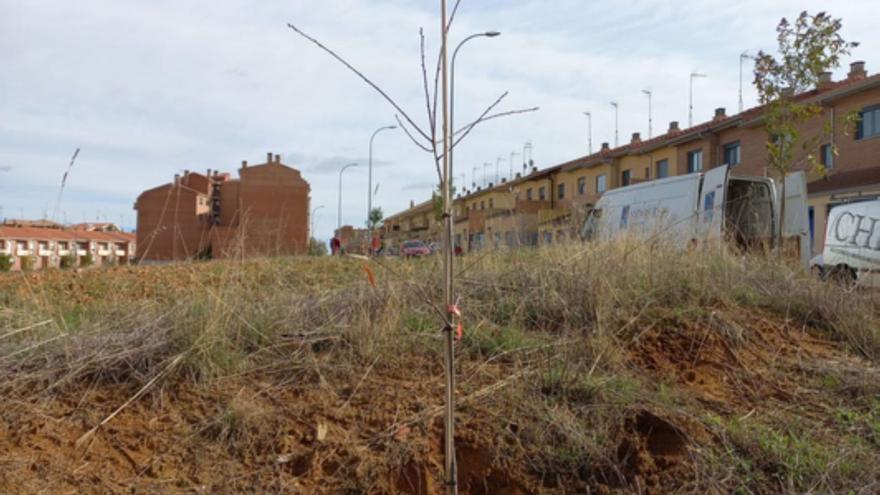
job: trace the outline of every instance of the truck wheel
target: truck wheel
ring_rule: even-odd
[[[827,278],[828,280],[837,284],[844,288],[848,288],[854,286],[856,281],[856,273],[852,268],[846,265],[837,265],[829,271]]]

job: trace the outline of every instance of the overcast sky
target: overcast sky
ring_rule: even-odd
[[[425,27],[430,60],[436,59],[439,2],[424,0],[229,1],[213,0],[80,0],[0,0],[0,217],[40,217],[53,212],[62,175],[75,148],[82,148],[61,203],[59,221],[106,220],[134,227],[133,203],[140,191],[168,182],[182,169],[236,171],[241,161],[263,162],[267,151],[278,153],[311,183],[318,237],[328,239],[336,225],[338,169],[348,162],[360,163],[344,176],[343,223],[363,225],[366,215],[368,141],[374,128],[393,123],[393,110],[377,94],[339,64],[285,26],[290,21],[338,51],[395,97],[416,120],[426,121],[419,68],[419,27]],[[586,110],[593,112],[593,147],[614,139],[612,100],[620,102],[620,144],[628,142],[633,131],[647,135],[647,100],[641,89],[653,90],[654,135],[664,132],[670,120],[688,123],[688,73],[699,70],[710,77],[695,81],[695,122],[707,120],[717,106],[734,113],[738,105],[739,55],[743,50],[774,49],[776,24],[781,17],[824,8],[844,20],[843,37],[861,42],[851,58],[866,60],[869,73],[880,68],[880,60],[867,57],[880,52],[880,33],[876,26],[876,1],[710,0],[583,1],[579,0],[464,0],[451,34],[451,44],[476,31],[499,30],[502,37],[472,40],[459,54],[456,83],[456,120],[462,123],[476,116],[503,91],[511,91],[501,109],[540,106],[539,112],[490,122],[477,129],[456,151],[456,174],[481,183],[484,169],[493,180],[498,157],[502,176],[507,176],[511,151],[521,153],[525,142],[532,142],[535,165],[547,167],[587,153]],[[374,150],[375,203],[388,215],[428,198],[437,179],[430,156],[414,147],[399,130],[378,135]],[[746,66],[745,106],[756,103]],[[842,78],[849,60],[834,75]]]

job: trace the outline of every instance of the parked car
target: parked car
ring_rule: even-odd
[[[401,254],[405,257],[418,257],[431,255],[431,249],[420,240],[410,240],[403,243],[401,250]]]
[[[780,184],[769,177],[731,177],[727,165],[704,172],[672,177],[614,189],[604,193],[584,223],[581,234],[586,239],[610,239],[626,233],[644,235],[654,238],[664,237],[683,249],[710,240],[731,239],[743,248],[773,241],[782,208]],[[797,172],[785,178],[783,236],[787,239],[798,239],[801,265],[805,268],[809,265],[811,251],[806,200],[806,180],[803,172]]]
[[[839,205],[833,207],[829,212],[823,252],[811,260],[811,267],[822,279],[833,280],[848,285],[856,285],[870,287],[880,287],[880,199]]]

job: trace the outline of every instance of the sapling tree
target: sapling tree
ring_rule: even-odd
[[[431,155],[434,162],[441,194],[443,227],[443,308],[437,308],[443,316],[445,367],[446,372],[444,467],[447,493],[457,493],[454,442],[454,392],[455,388],[453,331],[459,312],[454,293],[452,235],[452,188],[453,166],[450,156],[453,149],[481,123],[500,117],[534,111],[538,107],[499,112],[494,111],[507,95],[506,91],[473,120],[456,130],[450,127],[449,58],[447,37],[461,0],[456,0],[451,11],[447,11],[447,0],[440,0],[440,47],[436,67],[433,71],[433,85],[430,81],[426,63],[424,30],[419,30],[421,79],[427,118],[420,124],[389,94],[340,55],[295,25],[288,23],[288,27],[324,51],[351,71],[381,96],[396,112],[395,117],[399,126],[416,146]]]
[[[844,40],[840,33],[842,23],[839,18],[834,18],[823,12],[812,15],[804,11],[792,22],[783,17],[777,27],[778,54],[774,55],[761,50],[755,58],[754,81],[763,110],[764,125],[767,133],[768,169],[782,182],[780,220],[777,224],[777,242],[782,242],[785,213],[785,177],[794,169],[821,168],[816,153],[819,140],[830,132],[831,124],[826,122],[819,134],[803,135],[804,123],[818,117],[824,112],[821,103],[801,95],[816,86],[822,73],[838,67],[842,56],[846,55],[858,44]]]
[[[384,216],[383,212],[381,207],[373,207],[369,213],[368,226],[371,231],[377,227],[379,223],[383,220]]]

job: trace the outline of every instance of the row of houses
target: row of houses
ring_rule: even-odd
[[[131,263],[135,256],[136,250],[135,234],[116,231],[91,230],[83,228],[36,227],[15,225],[1,225],[0,230],[0,255],[10,270],[37,270],[49,268],[70,268],[93,265],[123,265]]]
[[[607,190],[639,182],[702,171],[728,164],[733,176],[765,176],[773,174],[768,168],[767,134],[763,124],[763,108],[757,107],[735,115],[728,115],[723,107],[716,109],[712,120],[684,129],[672,121],[664,134],[646,140],[635,132],[628,144],[613,148],[604,142],[598,152],[539,170],[535,167],[486,186],[462,191],[456,195],[453,206],[455,246],[465,251],[527,245],[540,245],[563,241],[576,233],[573,228]],[[808,172],[809,209],[814,251],[821,251],[828,210],[835,204],[880,197],[880,75],[868,76],[864,62],[854,62],[845,80],[833,81],[830,73],[823,74],[814,89],[795,96],[798,101],[819,104],[823,112],[800,130],[802,136],[818,138],[814,148],[800,149],[795,157],[796,167]],[[441,228],[432,201],[428,200],[384,219],[385,244],[394,244],[409,239],[438,240]],[[823,170],[816,170],[809,156],[817,157]]]

